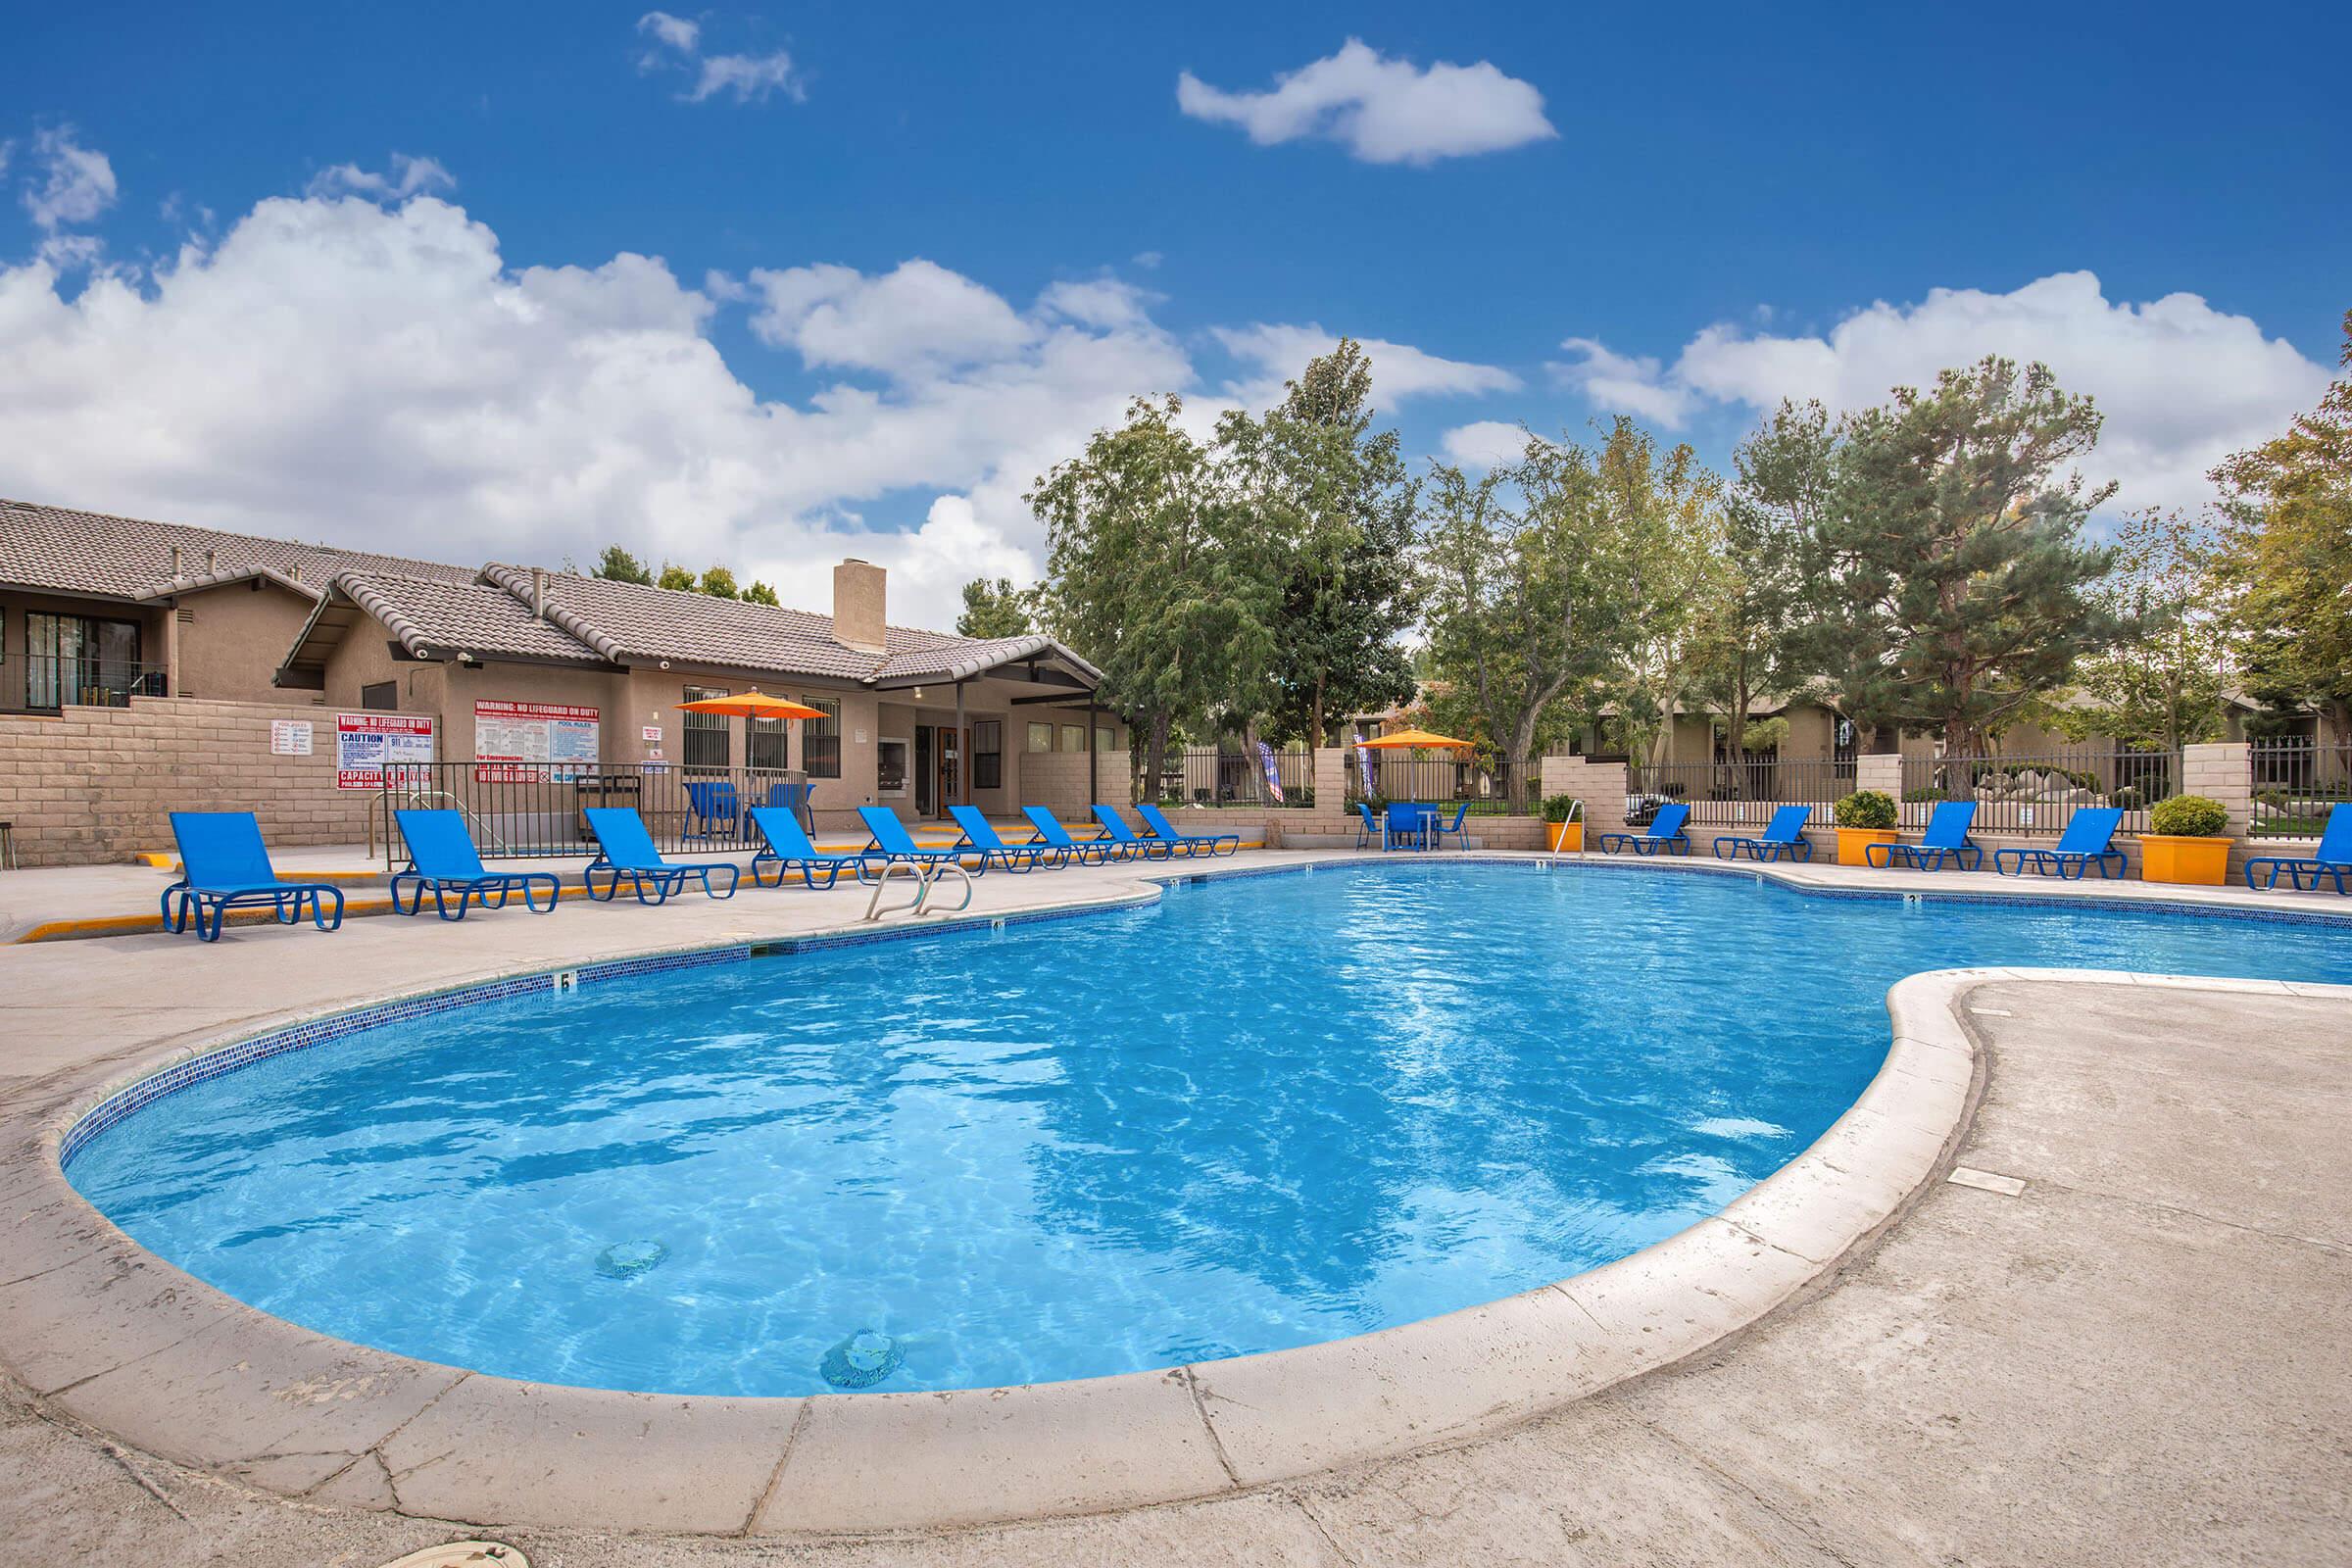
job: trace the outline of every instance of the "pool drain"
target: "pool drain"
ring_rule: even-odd
[[[820,1360],[819,1372],[832,1387],[847,1389],[862,1389],[875,1385],[900,1368],[906,1355],[894,1337],[869,1329],[853,1334],[828,1349]]]
[[[528,1559],[521,1550],[507,1544],[483,1541],[463,1541],[414,1551],[388,1564],[383,1568],[529,1568]]]
[[[669,1255],[666,1246],[656,1241],[642,1240],[615,1244],[607,1248],[598,1256],[596,1266],[598,1272],[609,1278],[625,1280],[644,1274],[662,1263]]]

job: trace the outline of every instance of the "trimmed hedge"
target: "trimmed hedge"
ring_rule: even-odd
[[[1835,821],[1838,827],[1883,830],[1893,829],[1897,823],[1897,808],[1894,801],[1883,791],[1867,790],[1853,793],[1838,800],[1834,807]]]
[[[2206,797],[2181,795],[2159,802],[2150,810],[2150,831],[2160,836],[2218,837],[2226,834],[2228,823],[2227,808],[2221,804]]]

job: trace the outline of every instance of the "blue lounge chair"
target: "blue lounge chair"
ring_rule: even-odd
[[[226,910],[239,906],[270,906],[279,923],[297,924],[307,910],[319,930],[338,930],[343,915],[343,895],[338,888],[326,883],[288,883],[277,880],[256,818],[252,812],[172,812],[171,820],[183,869],[182,879],[164,890],[161,911],[166,929],[175,934],[185,928],[192,911],[200,941],[218,940]]]
[[[1140,854],[1147,859],[1168,859],[1174,856],[1176,848],[1174,844],[1154,838],[1149,839],[1137,836],[1111,808],[1097,803],[1090,809],[1108,840],[1128,848],[1131,854]]]
[[[1033,843],[1058,853],[1065,861],[1073,858],[1082,864],[1101,864],[1132,858],[1135,851],[1105,838],[1074,839],[1049,808],[1041,807],[1023,807],[1023,812],[1037,834]]]
[[[2260,886],[2274,889],[2280,870],[2286,871],[2295,890],[2317,891],[2322,877],[2330,877],[2339,896],[2347,892],[2346,873],[2352,873],[2352,804],[2333,804],[2315,854],[2307,858],[2265,857],[2249,860],[2244,868],[2247,887],[2256,888],[2255,871],[2258,866],[2267,868],[2267,879]],[[2304,881],[2306,874],[2311,879],[2307,890]]]
[[[2005,848],[1994,851],[1995,873],[2022,875],[2030,865],[2037,874],[2055,873],[2062,879],[2082,879],[2095,864],[2103,878],[2126,875],[2129,863],[2123,852],[2112,848],[2112,840],[2124,813],[2119,808],[2078,809],[2071,817],[2057,845],[2052,848]]]
[[[1231,855],[1238,853],[1240,838],[1239,833],[1209,834],[1189,833],[1176,828],[1155,804],[1144,803],[1134,808],[1153,837],[1183,848],[1187,854]]]
[[[1431,829],[1440,850],[1448,837],[1458,840],[1462,849],[1467,850],[1466,819],[1469,802],[1457,802],[1455,816],[1449,824],[1438,822],[1433,816],[1431,824]]]
[[[1729,835],[1716,837],[1711,848],[1718,858],[1738,859],[1743,853],[1758,861],[1776,861],[1785,858],[1807,861],[1811,858],[1813,847],[1803,834],[1812,808],[1808,806],[1784,806],[1778,808],[1763,833],[1754,837]]]
[[[1683,831],[1690,807],[1681,802],[1671,802],[1661,806],[1647,827],[1642,833],[1611,833],[1598,835],[1595,846],[1604,853],[1614,854],[1623,849],[1644,856],[1660,852],[1686,856],[1690,849],[1690,841]]]
[[[601,852],[582,872],[589,898],[602,902],[612,901],[625,878],[641,904],[662,904],[691,879],[699,880],[707,896],[729,899],[737,891],[741,869],[730,863],[678,864],[665,860],[655,847],[640,815],[630,808],[590,808],[583,812]],[[721,871],[726,875],[725,892],[718,891],[711,882],[712,873]],[[604,893],[597,892],[597,873],[609,873]]]
[[[692,818],[680,838],[734,842],[742,837],[743,817],[739,791],[732,781],[704,780],[686,782],[685,787]]]
[[[1355,846],[1359,850],[1377,843],[1386,848],[1384,831],[1369,803],[1359,802],[1358,808],[1361,821]]]
[[[916,844],[892,808],[885,807],[859,807],[857,811],[871,835],[863,854],[887,876],[892,865],[904,864],[916,868],[945,861],[959,864],[971,855],[970,851],[926,849]],[[975,872],[986,870],[984,860]]]
[[[751,873],[757,887],[779,887],[798,869],[807,887],[818,889],[833,887],[845,867],[863,880],[869,858],[861,853],[845,855],[819,851],[813,846],[794,809],[781,806],[752,807],[747,815],[763,844],[751,859]],[[777,878],[771,883],[765,879],[764,867],[774,866]]]
[[[1964,870],[1981,869],[1984,851],[1967,838],[1978,807],[1975,801],[1949,801],[1936,804],[1919,844],[1872,844],[1865,846],[1865,864],[1887,869],[1899,864],[1930,871],[1939,870],[1948,862]]]
[[[470,905],[478,901],[483,908],[503,908],[514,891],[520,891],[531,912],[553,912],[560,897],[560,878],[545,872],[491,872],[484,866],[462,814],[455,809],[402,809],[394,812],[409,855],[409,864],[389,880],[395,911],[408,915],[418,914],[425,892],[431,890],[439,916],[445,920],[463,920]],[[543,907],[536,903],[535,888],[542,883],[547,887],[548,904]],[[458,895],[454,911],[447,901],[451,893]],[[404,889],[411,895],[404,906]]]
[[[1052,866],[1061,863],[1059,853],[1046,845],[1007,845],[976,808],[966,805],[949,807],[950,814],[962,831],[962,837],[954,848],[954,852],[978,852],[983,869],[992,864],[1000,864],[1014,872],[1027,872],[1042,863]]]

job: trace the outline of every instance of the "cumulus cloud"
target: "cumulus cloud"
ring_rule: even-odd
[[[1351,37],[1337,53],[1277,76],[1275,87],[1259,92],[1219,90],[1186,71],[1179,75],[1177,97],[1182,113],[1202,121],[1239,125],[1259,146],[1309,137],[1338,141],[1361,162],[1425,166],[1441,159],[1501,150],[1557,137],[1538,89],[1484,61],[1465,67],[1444,62],[1425,68],[1385,56]]]
[[[1530,435],[1523,426],[1497,420],[1482,420],[1446,430],[1441,439],[1442,449],[1450,462],[1463,468],[1485,470],[1517,461],[1526,450]]]
[[[334,165],[315,175],[306,188],[311,196],[357,195],[379,201],[400,201],[418,194],[455,188],[457,180],[436,159],[393,153],[387,172],[370,172],[351,163]]]
[[[805,85],[788,52],[780,49],[763,55],[736,54],[707,55],[702,52],[700,23],[658,11],[645,14],[637,22],[637,31],[654,42],[638,62],[643,72],[682,69],[691,73],[694,80],[679,96],[687,102],[703,102],[721,94],[731,94],[737,103],[759,101],[779,90],[798,102],[806,100]]]
[[[118,182],[109,159],[101,152],[81,146],[74,126],[60,125],[36,132],[29,157],[40,172],[26,182],[21,195],[24,209],[37,226],[52,234],[63,227],[89,223],[114,205],[118,196]]]
[[[1376,396],[1392,403],[1424,396],[1476,395],[1517,389],[1519,377],[1498,367],[1441,358],[1412,347],[1370,337],[1358,340],[1369,360]],[[1253,374],[1231,383],[1228,389],[1237,400],[1250,407],[1267,407],[1282,396],[1285,380],[1296,376],[1311,359],[1335,348],[1341,337],[1316,324],[1255,324],[1241,328],[1212,328],[1212,334],[1231,356],[1256,367]]]
[[[754,270],[748,281],[760,303],[751,321],[757,335],[773,346],[794,348],[810,367],[849,367],[905,376],[947,366],[985,363],[1017,351],[1035,339],[1038,330],[993,291],[929,260],[913,259],[886,273],[869,276],[845,266],[821,265],[779,270]]]
[[[2267,337],[2253,319],[2216,310],[2197,294],[2176,293],[2145,303],[2110,302],[2092,272],[2046,275],[2008,293],[1939,287],[1916,304],[1874,303],[1820,335],[1779,335],[1717,323],[1692,336],[1670,366],[1617,356],[1590,340],[1570,339],[1586,358],[1568,370],[1599,407],[1643,415],[1667,423],[1706,402],[1769,408],[1784,398],[1814,399],[1840,411],[1883,401],[1894,385],[1929,385],[1939,368],[1969,365],[1988,354],[2047,364],[2067,389],[2092,395],[2106,417],[2102,437],[2089,465],[2090,476],[2120,480],[2120,506],[2193,506],[2210,497],[2204,473],[2225,455],[2274,434],[2298,411],[2318,401],[2328,372],[2282,339]]]

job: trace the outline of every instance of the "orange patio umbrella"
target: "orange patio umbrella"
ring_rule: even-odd
[[[797,702],[753,691],[723,697],[685,702],[677,705],[682,710],[767,719],[812,719],[827,716],[820,710]]]
[[[1468,750],[1473,748],[1473,743],[1431,733],[1420,729],[1409,729],[1399,732],[1358,742],[1358,749],[1429,749],[1447,748]]]

